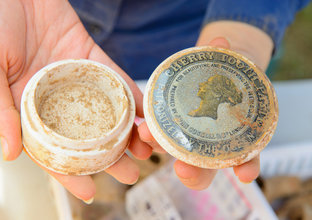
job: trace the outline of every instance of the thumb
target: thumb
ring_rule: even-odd
[[[4,160],[13,160],[18,157],[22,150],[21,132],[20,117],[19,112],[16,110],[9,85],[6,75],[5,71],[0,67],[0,138],[3,155]]]
[[[218,37],[213,39],[207,44],[210,46],[217,47],[221,48],[230,49],[230,44],[228,40],[226,38],[222,37]]]

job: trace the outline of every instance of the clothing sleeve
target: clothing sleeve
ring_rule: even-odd
[[[280,44],[286,29],[293,21],[296,13],[297,12],[308,4],[311,0],[241,0],[211,0],[208,5],[206,15],[204,21],[204,25],[210,22],[222,20],[228,20],[244,22],[250,24],[259,28],[268,34],[272,39],[276,49]]]

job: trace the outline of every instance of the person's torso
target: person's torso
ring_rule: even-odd
[[[85,0],[72,0],[71,2],[91,36],[116,63],[120,66],[134,79],[147,79],[160,62],[172,54],[178,51],[195,45],[206,12],[206,8],[209,0],[110,0],[96,0],[91,1]]]

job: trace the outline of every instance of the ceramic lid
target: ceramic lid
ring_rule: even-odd
[[[277,125],[278,115],[278,109],[276,95],[272,86],[265,74],[250,61],[241,55],[230,50],[208,47],[196,47],[181,51],[169,57],[156,68],[148,82],[144,98],[144,111],[147,124],[153,136],[163,148],[176,158],[190,164],[205,168],[223,168],[241,164],[255,157],[269,142]]]

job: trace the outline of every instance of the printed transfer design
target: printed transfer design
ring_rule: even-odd
[[[200,104],[198,108],[188,113],[189,116],[198,117],[210,117],[216,120],[217,118],[217,113],[219,105],[223,103],[229,103],[234,106],[235,105],[242,102],[242,93],[238,90],[233,82],[227,77],[220,75],[214,75],[204,82],[199,84],[198,88],[199,87],[197,95],[201,100]]]
[[[155,83],[152,95],[152,104],[154,116],[158,125],[165,134],[180,148],[206,157],[223,159],[231,157],[238,153],[248,151],[266,131],[270,126],[268,119],[272,118],[272,111],[271,107],[273,104],[268,94],[268,84],[264,83],[264,77],[260,78],[255,69],[246,62],[235,56],[221,51],[200,51],[189,53],[172,61],[169,68],[164,69],[159,75]]]

